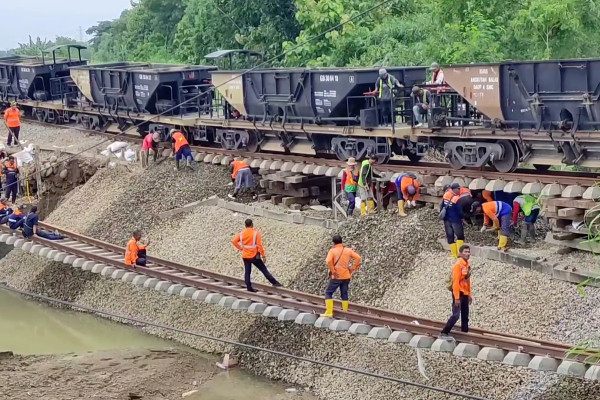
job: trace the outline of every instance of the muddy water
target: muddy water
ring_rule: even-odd
[[[23,355],[43,355],[69,353],[81,353],[100,350],[141,349],[170,349],[175,348],[195,353],[210,366],[216,368],[217,358],[211,355],[204,354],[181,345],[146,334],[139,329],[110,321],[88,314],[58,309],[26,299],[17,294],[0,289],[0,351],[9,351]],[[288,392],[285,387],[257,377],[239,369],[221,372],[211,380],[197,387],[199,392],[187,398],[194,400],[292,400],[312,400],[317,399],[305,393],[297,392]]]

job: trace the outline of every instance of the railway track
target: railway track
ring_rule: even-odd
[[[394,173],[411,171],[425,175],[449,176],[474,179],[483,178],[490,180],[519,181],[527,183],[536,182],[543,184],[551,184],[556,183],[564,185],[594,186],[600,179],[600,174],[591,172],[549,171],[521,168],[511,173],[504,173],[498,172],[489,167],[478,169],[474,168],[454,169],[448,164],[440,162],[421,162],[415,163],[408,161],[393,159],[390,163],[377,165],[377,170]],[[191,146],[192,150],[198,153],[226,156],[240,156],[250,159],[256,159],[310,164],[320,166],[337,167],[341,168],[345,167],[345,163],[336,159],[320,158],[271,152],[263,153],[240,152],[205,146]],[[75,129],[84,133],[103,136],[110,139],[126,141],[141,144],[142,140],[137,133],[120,135],[113,133],[90,130],[75,126],[46,123],[28,119],[27,123],[56,128]]]
[[[98,273],[108,267],[107,273],[126,270],[162,281],[204,291],[284,308],[306,313],[320,313],[324,311],[323,298],[317,295],[259,284],[253,285],[259,292],[253,293],[246,291],[243,279],[224,275],[180,264],[150,256],[146,267],[137,266],[135,271],[125,267],[123,263],[124,249],[118,246],[41,222],[40,227],[47,230],[59,232],[67,238],[59,241],[50,241],[36,236],[29,243],[17,236],[19,241],[7,226],[0,226],[0,240],[32,252],[60,261],[74,263],[79,260],[79,267]],[[564,344],[482,329],[472,328],[469,333],[455,331],[451,332],[457,342],[474,344],[479,346],[496,348],[511,352],[527,353],[533,356],[551,357],[558,360],[566,359],[583,361],[588,354],[573,356],[566,356],[572,346]],[[372,327],[386,327],[393,331],[405,331],[413,334],[437,338],[444,324],[442,321],[437,321],[359,304],[351,304],[350,312],[342,312],[340,303],[336,301],[335,308],[335,317],[355,323],[367,324]],[[42,247],[53,250],[40,253]]]

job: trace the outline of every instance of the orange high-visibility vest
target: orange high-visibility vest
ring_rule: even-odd
[[[20,125],[20,116],[21,118],[20,111],[17,109],[9,108],[5,111],[4,116],[4,118],[8,127],[10,128],[19,127]]]
[[[240,170],[245,168],[249,168],[248,164],[246,162],[242,161],[233,161],[232,164],[233,165],[233,169],[232,178],[236,179],[237,174]]]
[[[175,152],[178,152],[181,148],[182,147],[189,144],[185,137],[184,136],[181,132],[175,132],[172,137],[175,141]]]

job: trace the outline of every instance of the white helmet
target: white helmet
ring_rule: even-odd
[[[160,142],[160,134],[158,132],[154,132],[152,135],[152,138],[154,142]]]
[[[175,129],[171,129],[169,135],[172,136],[173,136],[174,133],[178,131]]]

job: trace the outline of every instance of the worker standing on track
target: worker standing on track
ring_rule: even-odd
[[[521,211],[524,215],[524,220],[520,232],[520,242],[525,243],[527,238],[528,232],[532,241],[535,242],[535,222],[536,222],[540,212],[540,207],[537,200],[533,195],[518,195],[513,201],[512,225],[517,227],[518,217]]]
[[[18,187],[18,177],[19,171],[17,163],[14,156],[10,155],[3,165],[3,173],[6,179],[5,196],[6,198],[11,200],[11,203],[15,203],[17,197]]]
[[[406,217],[405,208],[405,204],[414,207],[416,206],[416,200],[418,200],[420,196],[419,191],[420,184],[415,175],[409,172],[409,173],[402,174],[396,178],[395,182],[398,199],[398,212],[401,217]]]
[[[237,249],[241,251],[245,269],[245,284],[249,292],[258,292],[252,286],[251,279],[252,265],[256,266],[270,283],[275,287],[281,287],[282,285],[271,274],[265,265],[266,257],[260,233],[254,229],[252,219],[246,219],[245,224],[245,230],[238,234],[232,239],[232,243]]]
[[[235,157],[234,161],[231,162],[232,172],[232,177],[235,183],[235,186],[233,194],[229,194],[228,197],[235,199],[239,192],[247,189],[251,192],[253,200],[257,198],[257,195],[254,189],[254,185],[252,172],[249,165],[239,157]]]
[[[10,107],[4,113],[4,117],[5,123],[8,129],[7,146],[12,148],[13,136],[14,136],[15,145],[19,145],[19,137],[21,122],[20,123],[21,114],[20,110],[19,110],[15,101],[10,101]]]
[[[139,243],[142,236],[140,229],[133,232],[132,237],[129,241],[126,248],[125,257],[124,261],[126,265],[134,269],[136,268],[136,265],[145,267],[147,263],[147,248],[151,242],[149,241],[144,245]]]
[[[459,319],[461,319],[461,332],[469,332],[468,322],[469,320],[469,307],[472,303],[471,286],[471,269],[469,264],[470,252],[470,247],[467,245],[462,245],[459,249],[459,258],[452,268],[451,278],[448,289],[452,292],[452,313],[441,333],[440,338],[447,340],[452,338],[448,336],[451,330]]]
[[[50,233],[43,230],[38,227],[39,222],[38,207],[34,205],[24,219],[22,233],[25,238],[30,238],[35,235],[48,240],[62,240],[64,237],[56,232],[57,233]]]
[[[464,230],[463,221],[464,215],[462,209],[458,203],[460,199],[460,185],[457,183],[453,183],[449,189],[444,193],[442,202],[440,206],[440,215],[442,216],[447,242],[449,245],[452,258],[458,258],[458,250],[464,243]]]
[[[350,281],[353,273],[359,269],[361,261],[361,257],[351,249],[344,246],[340,235],[333,235],[333,246],[329,251],[326,258],[326,262],[329,268],[331,278],[325,292],[325,299],[326,311],[320,317],[332,317],[334,304],[333,295],[339,287],[342,301],[342,307],[343,311],[348,311],[349,305],[349,296],[348,294]]]
[[[144,138],[142,146],[142,164],[144,168],[148,168],[149,162],[149,154],[151,149],[153,152],[153,160],[155,164],[157,162],[158,154],[158,144],[160,141],[160,134],[157,132],[149,132]]]
[[[356,161],[354,157],[350,157],[347,162],[347,166],[342,174],[341,187],[341,191],[348,201],[347,214],[348,218],[352,218],[355,207],[357,190],[358,186],[359,172]]]
[[[377,157],[374,155],[370,155],[368,159],[364,160],[361,164],[358,183],[358,191],[361,201],[361,215],[367,215],[367,206],[370,213],[374,213],[374,196],[372,188],[373,182],[373,178],[377,176],[373,171],[372,165],[377,162]]]
[[[184,135],[179,131],[175,129],[170,129],[170,135],[172,139],[173,146],[173,150],[175,153],[175,162],[176,164],[175,169],[176,171],[180,169],[180,161],[185,157],[186,163],[186,167],[194,170],[192,165],[193,159],[192,153],[188,142]]]
[[[489,221],[491,220],[495,229],[501,229],[498,233],[499,242],[498,243],[498,249],[506,251],[508,248],[508,237],[510,234],[510,230],[512,219],[512,207],[507,203],[500,201],[489,202],[483,203],[479,209],[484,213],[484,226],[482,232],[488,224],[489,226]]]

